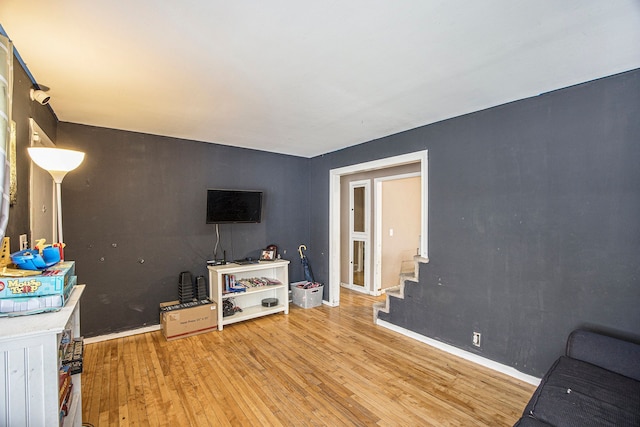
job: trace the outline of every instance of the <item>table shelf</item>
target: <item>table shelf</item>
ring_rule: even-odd
[[[271,314],[280,313],[288,314],[289,308],[289,289],[288,272],[289,260],[276,260],[274,261],[264,261],[254,264],[241,265],[233,263],[208,267],[209,273],[209,291],[210,299],[215,302],[218,308],[217,312],[218,318],[218,330],[223,330],[223,326]],[[254,287],[242,292],[224,293],[226,275],[235,275],[237,280],[258,277],[263,277],[278,280],[281,284]],[[223,317],[223,301],[233,298],[237,307],[243,309],[230,316]],[[278,298],[277,306],[267,307],[261,306],[264,298]]]
[[[59,373],[61,364],[59,348],[63,331],[71,329],[71,338],[80,337],[80,298],[86,285],[76,285],[64,307],[54,312],[0,319],[1,326],[0,331],[0,379],[0,425],[26,425],[59,427],[60,401]],[[81,373],[72,375],[73,390],[72,403],[67,416],[63,418],[62,426],[80,427],[82,423],[82,392]]]

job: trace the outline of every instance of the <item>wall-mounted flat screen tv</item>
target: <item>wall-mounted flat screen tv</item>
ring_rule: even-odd
[[[260,223],[262,210],[262,191],[233,190],[207,189],[207,201],[206,224],[241,223]]]

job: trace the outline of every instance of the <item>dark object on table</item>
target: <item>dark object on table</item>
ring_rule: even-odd
[[[203,300],[207,298],[207,284],[205,276],[199,275],[201,276],[197,276],[195,281],[194,296],[197,300]]]
[[[274,307],[278,305],[278,299],[276,298],[264,298],[266,299],[262,299],[261,303],[263,307]]]
[[[179,299],[181,303],[186,303],[194,300],[194,294],[193,281],[191,273],[187,271],[180,273],[179,278]]]

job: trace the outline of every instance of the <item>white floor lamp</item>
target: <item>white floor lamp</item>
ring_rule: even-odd
[[[29,147],[27,150],[34,163],[43,169],[49,172],[55,182],[57,203],[57,236],[54,237],[54,242],[63,243],[62,215],[61,192],[61,183],[68,172],[74,170],[81,164],[84,159],[85,153],[73,150],[45,147]]]

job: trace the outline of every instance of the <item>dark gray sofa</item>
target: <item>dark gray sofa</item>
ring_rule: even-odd
[[[566,355],[559,358],[546,373],[525,409],[521,418],[513,427],[546,426],[573,426],[577,427],[596,426],[640,426],[640,345],[597,333],[584,330],[575,330],[567,339]]]

